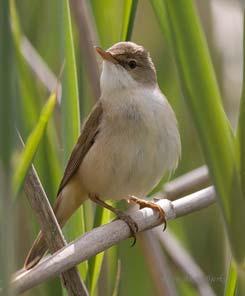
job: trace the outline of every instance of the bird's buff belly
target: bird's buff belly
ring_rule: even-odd
[[[127,199],[129,195],[134,195],[140,197],[145,196],[160,180],[164,170],[164,148],[151,141],[147,142],[130,139],[124,139],[120,136],[120,142],[115,138],[106,143],[102,139],[95,142],[95,143],[86,156],[79,170],[79,173],[83,186],[88,193],[95,193],[102,199]],[[113,149],[113,147],[117,147],[117,149]]]

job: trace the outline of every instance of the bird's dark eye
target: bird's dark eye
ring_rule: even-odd
[[[128,63],[129,67],[132,69],[136,68],[137,65],[135,60],[130,60]]]

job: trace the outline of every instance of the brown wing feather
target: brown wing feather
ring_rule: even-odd
[[[101,120],[103,111],[101,102],[98,102],[94,107],[86,121],[82,129],[81,135],[79,137],[77,143],[73,149],[67,165],[61,182],[58,190],[57,197],[59,194],[66,185],[77,170],[86,154],[94,143],[96,136],[99,132],[99,127]]]

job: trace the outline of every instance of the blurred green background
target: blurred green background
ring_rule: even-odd
[[[66,60],[65,70],[62,76],[63,95],[61,100],[67,102],[57,105],[34,159],[34,163],[49,199],[52,203],[70,150],[78,134],[80,115],[81,123],[93,105],[93,87],[88,76],[87,65],[89,61],[79,41],[79,33],[71,5],[71,17],[79,97],[80,113],[74,116],[78,110],[78,104],[69,110],[69,81],[76,79],[68,77],[66,72],[69,49],[67,33],[69,23],[66,15],[65,0],[39,1],[23,0],[16,2],[17,16],[11,13],[10,23],[18,21],[18,33],[14,32],[10,54],[11,78],[14,115],[10,131],[14,135],[16,125],[25,142],[32,129],[36,126],[40,112],[50,93],[20,54],[20,42],[16,36],[26,36],[51,70],[58,76],[64,60]],[[182,143],[182,156],[178,167],[172,179],[205,163],[197,131],[188,108],[188,101],[184,100],[179,81],[172,48],[169,43],[168,33],[159,23],[152,4],[162,2],[158,1],[139,0],[132,30],[131,40],[142,45],[149,50],[157,70],[159,86],[172,105],[178,119]],[[243,8],[239,1],[198,0],[194,2],[201,20],[214,66],[225,110],[233,127],[236,128],[239,112],[239,101],[242,85],[242,46]],[[224,295],[227,272],[230,261],[230,253],[219,208],[214,205],[208,208],[171,222],[167,225],[203,270],[216,294]],[[160,295],[155,288],[149,266],[144,257],[140,243],[131,249],[128,239],[107,251],[99,277],[99,284],[94,287],[93,295],[112,295],[115,284],[118,260],[120,261],[121,271],[117,295],[146,295]],[[125,24],[125,8],[132,1],[110,0],[92,0],[86,2],[88,10],[89,26],[95,37],[95,44],[106,49],[122,39],[122,29]],[[11,254],[15,257],[14,270],[21,268],[27,253],[39,229],[35,216],[29,205],[24,193],[20,193],[11,210],[12,216],[12,243],[15,247]],[[71,240],[80,235],[83,229],[90,230],[94,222],[94,216],[99,215],[89,201],[85,203],[84,210],[79,211],[65,229],[66,237]],[[167,258],[179,295],[199,295],[188,278]],[[58,278],[47,282],[23,294],[25,295],[59,295],[63,292]],[[80,270],[88,287],[92,288],[91,279],[94,275],[91,271],[92,259],[89,265],[83,264]],[[17,164],[20,150],[16,140],[10,157],[13,165]],[[68,140],[64,136],[64,128],[69,125],[73,133]],[[7,96],[1,107],[7,106]],[[0,205],[3,213],[4,201]],[[0,266],[0,272],[4,271],[4,266]],[[111,217],[104,217],[105,221]]]

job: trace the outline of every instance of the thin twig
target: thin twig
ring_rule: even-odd
[[[25,180],[24,189],[32,208],[36,214],[40,224],[41,229],[44,234],[46,242],[51,253],[55,252],[62,247],[66,246],[66,242],[63,236],[51,206],[45,193],[40,182],[36,172],[33,166],[32,166]],[[73,267],[62,274],[63,283],[68,291],[68,295],[76,295],[87,296],[88,293],[84,284],[81,279],[77,270],[75,267]]]
[[[169,230],[168,230],[163,233],[161,228],[157,226],[153,231],[160,241],[168,255],[170,256],[172,260],[181,270],[186,276],[187,280],[192,282],[196,287],[198,291],[200,296],[215,296],[215,294],[208,282],[207,278],[201,269],[187,251],[183,247],[180,243]]]
[[[176,289],[175,284],[165,257],[163,252],[159,240],[155,236],[151,229],[138,235],[140,244],[150,273],[155,287],[158,295],[160,296],[165,295],[178,296]]]
[[[210,180],[208,172],[208,168],[205,166],[201,166],[203,167],[198,168],[187,173],[167,183],[164,187],[164,194],[166,198],[170,200],[174,200],[181,197],[191,193],[197,191],[210,185]]]
[[[71,10],[75,18],[79,35],[79,39],[80,47],[82,51],[87,72],[93,94],[93,104],[99,99],[100,95],[99,74],[99,70],[96,58],[95,59],[94,45],[97,45],[97,40],[95,40],[95,30],[92,30],[94,27],[91,22],[91,18],[89,14],[88,8],[85,0],[70,0]]]
[[[115,284],[113,291],[112,296],[118,296],[119,284],[120,284],[121,274],[121,262],[122,261],[118,260],[117,267],[117,271],[116,275]]]
[[[74,266],[80,262],[87,260],[91,257],[128,238],[131,234],[127,224],[119,219],[108,224],[95,228],[78,239],[44,260],[31,270],[22,272],[14,278],[13,285],[18,292],[23,292],[44,281],[59,274],[64,271]],[[215,202],[215,191],[212,186],[172,202],[163,198],[157,202],[163,209],[166,215],[166,219],[169,220],[182,216],[209,206]],[[154,227],[160,224],[158,213],[149,208],[144,208],[133,213],[131,216],[138,225],[140,232]]]

